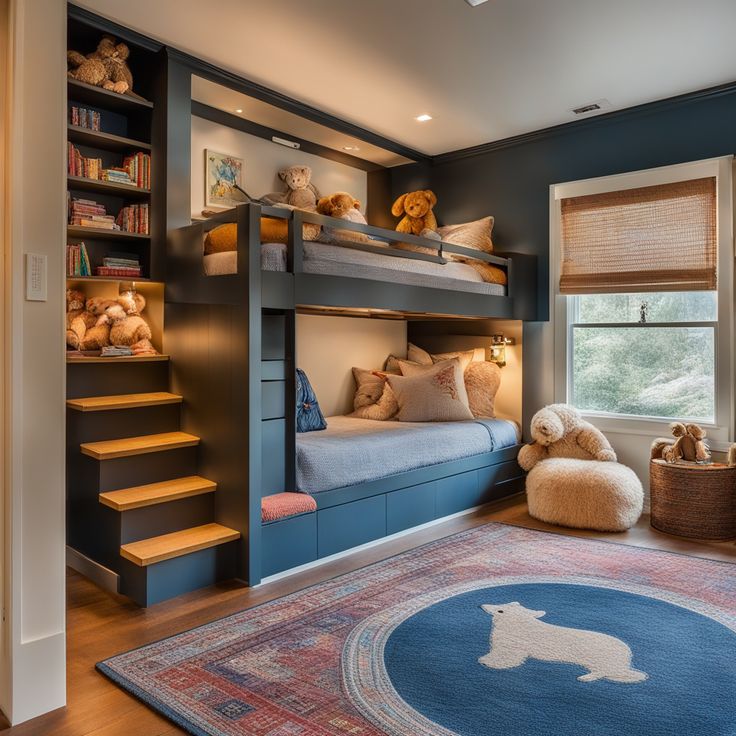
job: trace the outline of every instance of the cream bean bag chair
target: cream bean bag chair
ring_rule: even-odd
[[[616,455],[606,438],[598,429],[584,420],[575,408],[563,404],[555,404],[540,410],[532,419],[531,432],[534,442],[522,448],[517,459],[523,469],[529,471],[526,482],[529,512],[531,516],[546,522],[570,527],[606,531],[623,531],[633,526],[641,515],[644,495],[642,485],[635,473],[629,468],[616,462]]]

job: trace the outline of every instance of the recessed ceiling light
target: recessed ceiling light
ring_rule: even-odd
[[[236,109],[235,112],[239,114],[243,113],[243,109]]]
[[[479,5],[482,4],[488,0],[466,0],[466,2],[470,5],[474,7]]]
[[[416,121],[421,122],[425,122],[429,121],[433,119],[431,115],[425,113],[418,115],[415,119]]]
[[[347,146],[343,146],[343,150],[348,151],[356,151],[360,150],[358,146],[354,146],[348,145]]]

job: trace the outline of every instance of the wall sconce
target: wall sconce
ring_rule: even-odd
[[[490,361],[495,363],[501,368],[506,365],[506,346],[515,344],[514,338],[505,337],[503,334],[494,334],[491,339],[490,354]]]

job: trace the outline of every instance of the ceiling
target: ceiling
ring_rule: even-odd
[[[462,0],[346,0],[219,0],[214,4],[195,0],[78,0],[80,5],[191,54],[427,154],[434,155],[512,136],[577,119],[570,109],[602,98],[615,110],[736,80],[736,0],[491,0],[473,9]],[[413,118],[425,112],[434,116],[432,122],[418,123]]]

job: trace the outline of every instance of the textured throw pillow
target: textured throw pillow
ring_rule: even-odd
[[[458,360],[440,363],[412,376],[402,376],[388,375],[387,380],[397,399],[399,408],[398,420],[408,422],[433,422],[466,420],[474,418],[467,405],[460,398],[460,387],[464,394],[464,388]]]
[[[449,243],[490,254],[494,251],[491,237],[494,221],[492,215],[478,220],[466,223],[439,227],[438,231],[443,241]],[[470,265],[478,272],[485,282],[504,285],[508,282],[506,272],[494,265],[448,252],[444,255],[450,259]]]
[[[464,370],[470,360],[465,361],[457,356],[453,358],[430,366],[414,364],[407,361],[399,361],[399,365],[403,376],[407,376],[411,377],[426,374],[433,374],[438,367],[450,365],[455,372],[455,377],[457,398],[467,407],[469,407],[469,403],[464,381]]]
[[[464,381],[468,396],[469,407],[474,417],[495,418],[495,397],[500,386],[501,378],[501,370],[494,362],[471,362],[464,374]]]
[[[474,350],[469,350],[467,351],[460,351],[437,354],[432,354],[431,359],[434,364],[447,360],[457,358],[460,362],[463,372],[465,371],[472,361],[476,359],[476,355]]]
[[[408,361],[424,365],[432,365],[433,362],[432,357],[427,351],[417,346],[412,343],[408,343],[408,352],[407,357]]]
[[[359,418],[385,421],[393,417],[398,411],[398,404],[395,396],[391,388],[386,381],[387,373],[382,371],[372,371],[354,367],[352,371],[357,386],[354,401],[354,412],[350,415]]]

